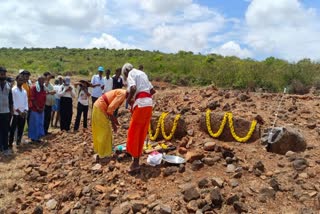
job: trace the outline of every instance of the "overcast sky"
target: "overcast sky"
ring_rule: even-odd
[[[158,50],[169,53],[174,53],[180,50],[191,51],[195,53],[200,52],[204,54],[213,53],[244,58],[248,57],[261,60],[269,56],[273,56],[291,61],[296,61],[303,58],[320,59],[320,0],[314,0],[58,0],[54,1],[26,0],[15,0],[5,1],[0,0],[0,46],[20,48],[27,47],[46,47],[65,46],[71,48],[82,48],[103,47],[111,49],[128,49],[135,48],[145,50]]]

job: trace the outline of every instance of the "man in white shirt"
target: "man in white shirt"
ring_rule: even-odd
[[[27,113],[29,108],[28,107],[28,98],[26,90],[22,88],[22,84],[24,83],[24,78],[22,74],[18,75],[16,79],[17,83],[17,86],[14,86],[12,90],[13,102],[14,113],[10,128],[9,143],[9,147],[12,148],[13,143],[14,139],[14,135],[17,128],[17,134],[16,145],[18,146],[21,142],[22,137],[24,129]]]
[[[146,137],[150,121],[152,114],[152,107],[153,105],[152,96],[155,92],[155,91],[146,74],[142,71],[134,68],[130,63],[126,63],[122,68],[122,72],[124,77],[127,81],[128,85],[128,90],[129,94],[127,100],[127,101],[131,107],[132,116],[131,117],[128,133],[126,150],[134,158],[128,172],[134,172],[140,169],[139,159],[143,151],[144,141]]]
[[[112,90],[113,88],[113,80],[110,76],[111,71],[112,70],[108,69],[106,71],[106,77],[104,79],[104,89],[103,93],[105,93]]]
[[[102,74],[103,76],[104,68],[101,66],[99,66],[98,69],[98,74],[94,75],[91,80],[92,87],[93,87],[91,95],[92,99],[92,106],[96,100],[102,95],[104,88],[104,80]]]
[[[77,114],[75,123],[74,127],[74,131],[78,131],[80,124],[81,116],[83,113],[83,128],[86,129],[87,127],[87,118],[88,112],[89,98],[91,95],[88,91],[88,87],[92,85],[87,81],[83,80],[78,81],[80,82],[74,84],[78,89],[78,97]]]

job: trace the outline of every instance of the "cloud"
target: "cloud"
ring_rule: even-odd
[[[174,12],[177,10],[180,10],[189,5],[192,3],[192,0],[174,0],[176,1],[168,0],[160,0],[162,1],[156,0],[139,0],[140,7],[149,12],[159,14],[164,14]]]
[[[240,58],[247,58],[252,57],[252,55],[251,51],[245,48],[241,48],[240,45],[233,41],[230,41],[217,48],[212,50],[212,51],[210,52],[215,53],[225,56],[236,56]]]
[[[320,43],[320,25],[318,21],[320,18],[315,9],[309,8],[305,8],[299,0],[280,0],[274,1],[252,0],[245,14],[245,19],[247,27],[247,31],[244,39],[246,44],[253,49],[255,53],[267,56],[271,55],[290,60],[297,60],[308,57],[314,59],[319,59]]]
[[[104,33],[103,33],[100,38],[93,38],[88,46],[88,48],[92,48],[95,47],[100,48],[117,49],[136,49],[136,47],[135,46],[120,42],[120,41],[111,35]]]

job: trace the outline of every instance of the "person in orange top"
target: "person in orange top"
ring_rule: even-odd
[[[114,111],[123,103],[126,98],[126,90],[122,89],[116,89],[105,93],[97,99],[93,106],[92,119],[92,130],[94,151],[98,154],[97,159],[104,159],[112,155],[112,141],[113,143],[112,134],[112,129],[117,133],[117,125],[119,125],[117,118],[113,116]]]

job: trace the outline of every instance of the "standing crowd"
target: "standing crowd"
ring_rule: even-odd
[[[83,128],[86,129],[88,125],[87,122],[90,96],[92,103],[92,124],[93,146],[94,150],[97,154],[97,159],[102,161],[108,159],[112,156],[113,146],[112,129],[115,133],[119,124],[117,119],[118,115],[118,109],[126,99],[126,107],[130,105],[130,110],[132,114],[127,139],[127,153],[133,157],[133,161],[128,171],[130,172],[140,170],[139,159],[142,153],[143,147],[151,117],[153,104],[152,96],[155,92],[152,85],[143,70],[142,66],[136,69],[128,62],[122,68],[118,68],[112,78],[110,69],[105,70],[102,66],[98,67],[98,73],[92,77],[91,81],[81,80],[72,84],[69,76],[63,77],[59,75],[56,79],[52,73],[46,72],[38,78],[33,84],[30,80],[30,72],[26,70],[20,70],[15,79],[16,85],[7,76],[7,69],[0,66],[0,150],[5,155],[11,155],[14,139],[18,148],[21,143],[26,121],[28,128],[28,137],[31,142],[41,143],[41,138],[46,135],[50,134],[49,129],[50,126],[56,128],[60,125],[60,129],[69,132],[71,128],[72,117],[73,113],[73,99],[77,99],[77,112],[75,122],[73,127],[73,131],[78,131],[80,125],[81,117],[83,117]],[[50,82],[54,78],[54,85]],[[127,85],[127,89],[121,89]],[[102,76],[105,71],[105,77]]]

